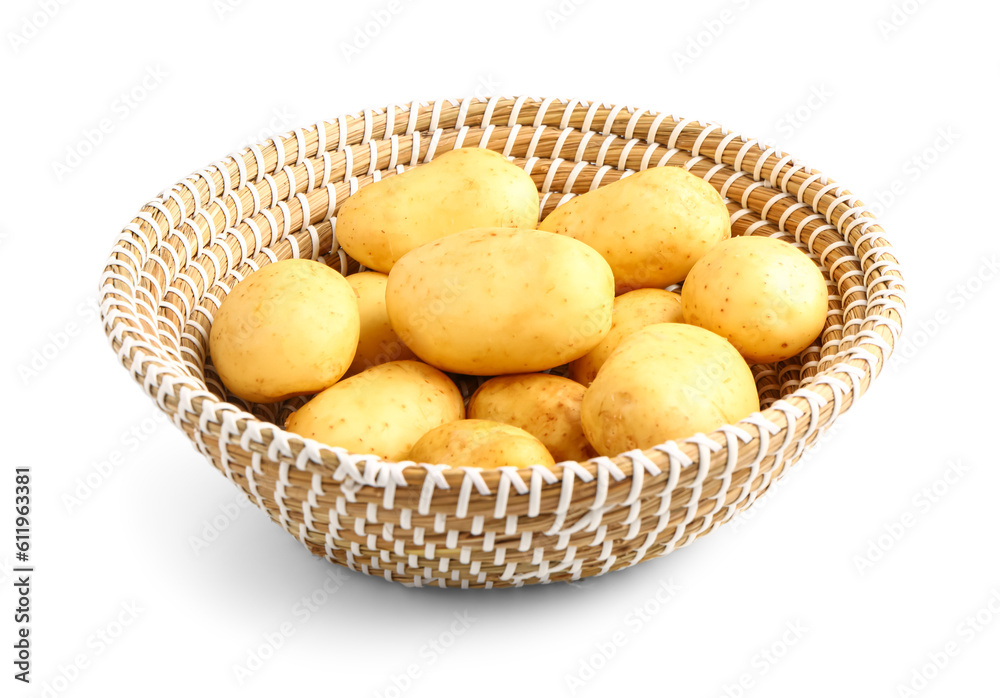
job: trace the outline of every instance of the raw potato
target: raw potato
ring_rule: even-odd
[[[796,355],[811,344],[823,330],[828,307],[828,290],[822,272],[807,255],[789,243],[774,238],[752,236],[734,238],[720,244],[696,264],[682,288],[682,305],[685,322],[705,328],[727,338],[750,363],[769,363],[784,360]]]
[[[702,328],[676,323],[660,323],[641,329],[622,342],[604,364],[585,394],[582,406],[583,428],[590,442],[601,455],[613,456],[635,448],[647,449],[669,440],[689,437],[699,432],[709,432],[725,424],[737,421],[759,410],[759,400],[751,370],[735,348],[724,339]]]
[[[573,379],[586,387],[593,382],[600,368],[614,349],[627,337],[641,328],[651,324],[667,322],[682,322],[681,295],[661,289],[637,289],[616,297],[614,303],[611,329],[607,336],[587,354],[570,364],[570,372]]]
[[[432,428],[464,418],[464,402],[458,389],[448,377],[433,367],[414,361],[398,361],[378,365],[332,386],[315,397],[289,417],[286,426],[288,430],[331,446],[339,446],[357,454],[374,454],[388,460],[403,460],[421,436]]]
[[[614,273],[617,295],[639,288],[663,287],[682,281],[696,261],[718,242],[730,236],[730,223],[728,211],[721,197],[710,184],[679,167],[665,166],[650,168],[576,197],[552,211],[539,225],[539,229],[564,234],[584,242],[598,251],[609,263]]]
[[[351,364],[358,344],[360,320],[356,297],[344,277],[322,263],[301,259],[289,259],[264,266],[243,280],[224,298],[211,326],[210,351],[215,368],[227,389],[244,400],[262,403],[278,402],[293,396],[318,392],[338,381]]]
[[[534,372],[549,369],[580,357],[600,342],[610,329],[613,300],[613,276],[606,262],[590,247],[571,238],[535,230],[490,228],[464,231],[424,245],[403,257],[390,271],[386,294],[387,311],[393,328],[418,357],[442,370],[473,375],[493,375]]]
[[[444,153],[430,162],[363,187],[346,200],[337,216],[337,239],[347,253],[367,267],[387,273],[404,254],[428,242],[469,228],[484,227],[535,228],[538,220],[539,200],[537,189],[529,175],[501,154],[483,148],[462,148]]]
[[[467,419],[446,424],[430,431],[420,438],[410,452],[409,459],[419,463],[443,464],[459,467],[499,468],[505,465],[521,468],[533,465],[554,466],[553,458],[538,439],[522,429],[509,425],[487,420]]]
[[[580,410],[585,388],[575,381],[556,375],[537,373],[496,377],[482,384],[470,399],[467,412],[469,418],[495,421],[521,428],[539,439],[557,462],[568,460],[582,461],[594,457],[596,453],[587,441],[582,429]]]
[[[348,275],[347,280],[357,296],[360,316],[360,336],[354,360],[345,376],[352,376],[368,368],[395,360],[410,360],[418,358],[394,332],[389,321],[385,306],[385,290],[388,276],[378,272],[362,272]]]

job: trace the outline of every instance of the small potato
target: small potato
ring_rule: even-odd
[[[316,396],[289,417],[285,429],[306,437],[359,454],[373,454],[389,460],[403,460],[420,437],[432,428],[464,418],[464,402],[458,389],[448,377],[433,367],[414,361],[398,361],[378,365],[337,383]]]
[[[387,273],[404,254],[428,242],[470,228],[481,227],[534,228],[538,222],[539,195],[531,176],[499,153],[486,149],[473,147],[448,151],[427,163],[363,187],[348,198],[340,208],[337,218],[337,239],[349,255],[371,269]]]
[[[245,278],[224,298],[213,320],[210,333],[210,351],[213,363],[227,389],[244,400],[262,403],[278,402],[293,396],[318,392],[338,381],[351,364],[358,344],[360,324],[357,300],[346,279],[337,272],[321,263],[303,259],[290,259],[269,264]]]
[[[585,388],[575,381],[556,375],[538,373],[495,377],[483,383],[470,399],[467,412],[469,418],[495,421],[521,428],[539,439],[557,462],[568,460],[586,460],[596,455],[583,433],[580,414],[580,408]]]
[[[388,276],[377,272],[362,272],[348,275],[347,280],[357,297],[360,315],[360,338],[354,360],[345,376],[351,376],[373,366],[397,360],[412,360],[417,358],[394,332],[389,321],[385,306],[385,290]]]
[[[578,358],[595,346],[610,331],[613,300],[613,276],[606,262],[592,248],[568,237],[534,230],[498,228],[466,230],[419,247],[403,257],[390,272],[386,292],[387,313],[393,328],[410,349],[426,362],[448,372],[490,376],[547,370]]]
[[[729,340],[750,363],[769,363],[784,360],[796,355],[811,344],[824,328],[828,305],[828,290],[822,272],[807,255],[789,243],[770,237],[751,236],[733,238],[717,245],[693,267],[682,289],[682,306],[685,322],[707,329]]]
[[[542,443],[528,432],[513,426],[487,420],[466,419],[445,424],[429,431],[419,439],[410,452],[408,459],[419,463],[444,464],[459,467],[499,468],[503,466],[526,467],[533,465],[554,466],[554,460]]]
[[[650,288],[631,291],[616,297],[614,303],[611,329],[604,339],[587,354],[569,365],[572,379],[588,387],[596,376],[600,368],[615,348],[629,335],[647,325],[666,322],[682,322],[681,303],[681,295],[661,289]]]
[[[664,166],[650,168],[576,197],[552,211],[539,225],[539,229],[567,235],[590,245],[605,258],[613,270],[617,295],[639,288],[665,287],[683,280],[694,263],[714,245],[730,236],[729,213],[721,197],[709,183],[679,167]]]
[[[688,437],[700,432],[709,432],[725,424],[737,421],[759,410],[759,399],[751,370],[735,348],[724,339],[702,328],[676,323],[661,323],[645,327],[624,340],[606,361],[585,394],[582,405],[582,424],[588,440],[601,455],[613,456],[635,448],[646,449],[670,440]]]

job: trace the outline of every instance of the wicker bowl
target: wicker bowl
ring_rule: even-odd
[[[127,370],[212,464],[313,553],[365,573],[408,584],[485,588],[581,579],[629,566],[685,546],[752,504],[866,389],[885,364],[900,333],[905,294],[899,266],[873,215],[845,188],[786,154],[713,124],[625,107],[569,100],[497,97],[416,103],[341,117],[273,138],[199,170],[146,204],[120,234],[102,277],[102,317],[110,342]],[[504,153],[531,174],[540,192],[540,216],[574,194],[585,192],[650,166],[679,165],[710,182],[728,202],[734,234],[776,236],[798,245],[820,264],[830,288],[828,318],[819,342],[788,362],[754,366],[763,411],[709,433],[618,456],[521,469],[488,470],[387,461],[334,449],[277,427],[303,399],[276,405],[246,405],[225,391],[207,356],[212,314],[236,282],[263,265],[289,257],[323,259],[346,274],[359,268],[335,243],[335,218],[339,205],[358,188],[457,147],[476,145]]]

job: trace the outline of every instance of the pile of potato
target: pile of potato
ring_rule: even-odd
[[[709,184],[678,167],[653,167],[569,200],[538,223],[538,192],[530,176],[495,151],[463,147],[406,172],[363,187],[341,206],[335,231],[341,247],[368,270],[346,276],[319,262],[294,259],[270,264],[240,282],[221,304],[211,327],[210,350],[215,368],[228,390],[245,400],[269,403],[315,393],[285,424],[290,431],[352,452],[396,460],[484,467],[544,465],[645,448],[738,421],[761,407],[749,363],[781,361],[806,349],[824,328],[828,289],[819,268],[796,247],[769,237],[730,237],[729,215],[721,197]],[[466,403],[455,381],[466,376],[488,377]],[[683,281],[680,295],[663,288]]]

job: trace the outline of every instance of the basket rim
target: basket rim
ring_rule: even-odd
[[[356,454],[294,434],[217,397],[156,351],[157,334],[140,315],[137,306],[145,304],[133,291],[130,313],[124,292],[130,282],[119,271],[131,261],[133,281],[141,268],[134,253],[123,255],[123,240],[135,248],[136,225],[152,225],[159,248],[165,237],[156,218],[173,226],[176,208],[186,219],[185,197],[199,201],[196,186],[200,178],[215,196],[215,174],[222,177],[225,193],[245,186],[253,170],[260,182],[266,153],[276,152],[279,165],[293,152],[300,163],[314,140],[316,154],[343,151],[352,127],[365,129],[360,145],[375,143],[379,123],[384,137],[403,108],[393,105],[380,110],[370,109],[296,129],[245,148],[194,173],[149,202],[121,234],[101,277],[101,317],[107,336],[126,368],[177,425],[196,416],[200,432],[291,468],[331,477],[349,492],[365,486],[409,485],[430,482],[436,487],[450,490],[470,478],[481,495],[512,487],[518,495],[534,491],[524,480],[552,483],[568,475],[586,482],[663,477],[676,485],[684,472],[697,463],[697,478],[733,470],[739,459],[739,445],[759,441],[757,462],[768,454],[768,442],[782,440],[779,454],[794,441],[802,441],[827,427],[865,393],[886,363],[901,332],[906,303],[902,269],[875,216],[851,192],[828,177],[774,147],[707,122],[676,118],[665,113],[599,102],[518,96],[491,96],[409,103],[409,134],[418,109],[431,110],[430,128],[417,131],[436,139],[443,108],[458,108],[455,130],[468,129],[465,119],[470,112],[482,110],[482,123],[493,129],[492,114],[499,108],[511,108],[513,115],[526,105],[537,106],[536,128],[551,105],[558,104],[563,111],[560,128],[566,128],[582,112],[584,134],[609,134],[608,124],[627,115],[630,128],[646,117],[652,117],[651,135],[670,128],[669,138],[655,141],[673,149],[686,129],[702,129],[690,155],[699,158],[699,144],[713,131],[727,144],[741,140],[735,169],[759,181],[768,162],[775,173],[770,179],[785,194],[794,174],[808,175],[805,181],[822,185],[812,205],[825,196],[834,196],[825,217],[861,265],[867,296],[873,271],[886,287],[876,298],[867,297],[864,317],[849,347],[838,352],[839,360],[818,372],[809,383],[760,411],[715,430],[610,457],[600,456],[583,462],[567,461],[548,466],[486,468],[385,460],[373,455]],[[602,129],[591,129],[597,112],[611,110]],[[338,133],[338,145],[327,149],[328,130]],[[156,259],[151,243],[144,241],[146,260]],[[832,215],[837,205],[848,207],[834,222]],[[420,510],[426,510],[431,494],[421,495]],[[858,248],[867,240],[870,249],[859,257]],[[749,157],[755,167],[748,173],[743,167]],[[233,169],[241,184],[232,188]],[[377,170],[372,158],[368,175]]]

